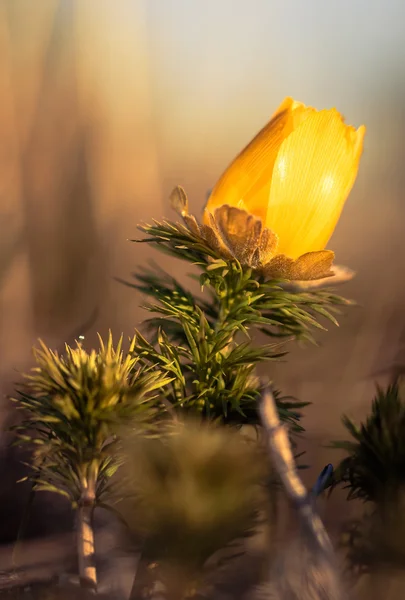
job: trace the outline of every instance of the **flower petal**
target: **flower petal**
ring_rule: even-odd
[[[278,244],[278,237],[275,233],[268,229],[264,228],[261,235],[258,248],[258,261],[257,261],[259,265],[264,265],[270,261],[275,254],[277,250]]]
[[[230,259],[234,258],[230,250],[224,243],[216,229],[208,225],[203,224],[201,227],[201,233],[204,239],[210,248],[220,256],[229,260]]]
[[[294,260],[284,255],[277,255],[267,263],[261,271],[263,275],[266,279],[282,279],[289,280],[291,279],[290,274],[294,264]]]
[[[344,124],[340,115],[336,109],[312,112],[282,144],[275,163],[269,199],[269,206],[265,224],[279,235],[279,251],[293,258],[297,257],[307,252],[323,249],[332,235],[344,204],[357,175],[358,165],[362,150],[365,128],[361,127],[356,131]]]
[[[334,255],[332,251],[323,251],[311,252],[301,256],[295,260],[284,255],[276,255],[262,270],[263,274],[266,278],[292,280],[293,281],[303,281],[314,280],[331,277],[333,273],[331,269],[333,263]]]
[[[335,255],[332,251],[326,250],[320,250],[322,251],[309,252],[301,256],[295,260],[292,271],[292,279],[297,280],[313,280],[326,277],[330,277],[332,273],[331,269]]]
[[[207,218],[205,212],[213,213],[215,209],[224,204],[245,209],[258,217],[265,218],[267,209],[271,177],[277,154],[283,141],[291,132],[294,126],[293,106],[297,111],[301,111],[301,105],[290,98],[286,98],[266,125],[230,164],[216,184],[205,207],[204,218],[205,223]]]
[[[351,280],[355,276],[355,272],[347,267],[335,265],[332,268],[333,275],[329,277],[306,281],[300,280],[290,281],[281,283],[280,286],[287,291],[299,293],[300,292],[311,291],[327,287],[332,287],[336,285],[344,283]]]
[[[227,259],[231,259],[234,258],[232,253],[230,249],[222,238],[220,233],[218,229],[213,215],[209,214],[208,217],[209,224],[200,224],[201,233],[203,237],[209,246],[221,256]]]
[[[262,232],[262,224],[261,220],[241,209],[227,205],[223,205],[215,211],[214,218],[217,228],[222,238],[237,260],[242,264],[246,264],[252,267],[252,258],[258,248]]]

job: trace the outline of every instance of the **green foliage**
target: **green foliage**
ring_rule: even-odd
[[[249,444],[240,433],[228,428],[188,421],[171,430],[173,434],[154,439],[134,438],[128,444],[126,461],[129,485],[124,515],[133,532],[144,539],[144,558],[179,564],[185,571],[192,572],[200,570],[211,555],[236,539],[249,534],[257,522],[259,510],[263,510],[265,499],[263,483],[269,475],[266,457],[262,455],[255,444]]]
[[[106,344],[100,339],[100,350],[87,353],[78,342],[76,349],[67,345],[64,357],[50,350],[41,342],[40,348],[33,350],[37,366],[24,376],[25,384],[13,400],[25,414],[24,421],[16,428],[18,444],[28,444],[33,451],[31,464],[35,489],[55,492],[67,497],[75,507],[85,493],[92,493],[94,502],[102,502],[109,489],[109,480],[119,466],[116,432],[124,421],[128,423],[136,422],[138,427],[147,428],[159,409],[155,399],[159,389],[170,382],[170,378],[155,369],[148,369],[140,365],[138,357],[134,353],[136,338],[132,340],[128,353],[124,356],[121,338],[114,349],[111,333]]]
[[[348,301],[327,291],[320,291],[295,293],[284,291],[281,281],[265,281],[257,276],[250,268],[243,267],[235,260],[224,260],[198,236],[181,224],[166,222],[151,225],[146,225],[139,228],[149,236],[143,240],[134,240],[140,242],[148,243],[161,251],[186,261],[198,267],[201,273],[199,279],[201,288],[209,287],[209,300],[196,299],[173,279],[161,272],[139,274],[135,276],[139,283],[135,287],[159,302],[146,305],[150,311],[160,314],[165,322],[176,318],[176,313],[172,312],[180,299],[178,310],[193,311],[194,305],[199,306],[206,314],[207,318],[223,321],[226,316],[229,320],[229,326],[234,326],[246,332],[246,328],[254,326],[272,337],[284,336],[292,336],[297,339],[313,341],[312,328],[324,329],[317,319],[323,317],[337,325],[333,312],[337,312],[337,306],[348,305]],[[152,326],[157,322],[151,321]]]
[[[260,382],[254,373],[257,363],[266,359],[275,359],[271,348],[251,348],[247,342],[231,346],[227,335],[221,336],[211,329],[201,338],[201,329],[190,330],[185,326],[190,342],[182,346],[173,343],[163,331],[159,331],[157,344],[153,345],[138,333],[136,351],[142,361],[166,370],[173,380],[161,391],[172,410],[180,415],[193,415],[197,413],[204,419],[220,421],[224,424],[237,425],[249,424],[254,425],[259,424],[256,401],[260,392]],[[276,398],[282,420],[289,422],[294,431],[302,431],[298,423],[300,411],[306,404],[287,397],[282,397],[276,391]],[[203,326],[207,327],[206,320]]]
[[[343,484],[348,491],[348,499],[359,498],[365,502],[364,514],[360,517],[349,521],[345,526],[343,542],[346,549],[350,568],[356,573],[373,570],[378,566],[385,565],[403,568],[405,564],[405,521],[404,517],[405,499],[405,399],[399,380],[385,389],[378,387],[370,413],[365,422],[358,426],[345,415],[343,422],[352,439],[333,443],[333,447],[345,450],[347,455],[341,462],[335,472],[334,485]]]
[[[343,416],[343,422],[352,439],[346,441],[334,442],[333,447],[345,450],[348,455],[342,460],[335,473],[336,482],[342,482],[349,491],[348,498],[360,498],[365,501],[379,502],[397,493],[405,485],[405,399],[400,392],[399,383],[394,383],[385,390],[378,387],[376,396],[372,404],[371,412],[364,423],[359,426],[355,425],[347,416]]]
[[[256,400],[260,390],[258,381],[254,374],[258,365],[278,359],[287,353],[281,349],[280,341],[293,338],[313,341],[312,328],[324,329],[317,319],[322,316],[337,324],[331,312],[339,304],[346,304],[344,300],[327,292],[292,293],[283,289],[282,282],[258,279],[255,273],[235,260],[224,260],[199,236],[180,224],[157,222],[153,225],[140,227],[149,236],[144,240],[161,250],[196,266],[200,275],[190,275],[199,281],[203,295],[193,294],[177,281],[158,268],[136,274],[136,283],[129,284],[150,298],[145,307],[153,316],[144,323],[151,340],[138,335],[136,351],[147,365],[157,365],[170,373],[174,380],[165,391],[166,397],[175,410],[198,413],[204,418],[218,419],[227,424],[258,423]],[[278,396],[277,400],[281,417],[299,431],[299,410],[307,404]],[[251,337],[256,331],[278,340],[257,347],[253,346]]]

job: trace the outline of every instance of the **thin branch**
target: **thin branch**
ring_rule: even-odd
[[[262,423],[267,435],[270,450],[275,467],[281,479],[288,496],[297,510],[302,524],[308,534],[310,541],[314,544],[314,549],[334,560],[334,551],[329,537],[320,518],[315,511],[312,495],[308,493],[297,472],[286,427],[280,422],[274,397],[270,388],[266,386],[263,391],[259,408]]]

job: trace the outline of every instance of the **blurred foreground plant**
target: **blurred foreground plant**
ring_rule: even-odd
[[[110,480],[119,466],[120,460],[117,450],[117,432],[124,422],[146,431],[151,427],[151,419],[156,418],[159,408],[156,399],[158,390],[171,380],[156,369],[151,370],[139,365],[139,360],[133,352],[137,338],[132,340],[128,353],[122,352],[122,337],[115,348],[111,333],[106,344],[100,339],[100,351],[86,352],[78,342],[76,349],[66,345],[65,355],[61,356],[49,349],[41,342],[40,348],[34,350],[36,365],[29,374],[24,375],[25,383],[14,400],[25,415],[23,422],[15,428],[20,446],[28,444],[32,452],[30,464],[34,489],[54,492],[66,497],[77,512],[79,570],[82,585],[95,588],[97,584],[94,555],[93,512],[96,507],[112,508],[108,503],[111,484]]]
[[[133,534],[144,539],[143,558],[131,594],[132,599],[151,597],[158,581],[164,587],[159,590],[167,600],[181,600],[187,597],[215,597],[215,590],[210,587],[210,568],[218,565],[218,561],[210,560],[217,552],[252,534],[258,523],[275,503],[275,487],[269,484],[276,472],[298,516],[301,526],[298,538],[300,542],[286,550],[277,551],[275,565],[273,553],[268,552],[269,568],[264,569],[264,588],[267,598],[342,600],[341,583],[332,545],[316,510],[314,494],[307,492],[299,477],[291,449],[287,427],[280,422],[273,392],[265,388],[261,396],[260,416],[270,456],[266,457],[266,446],[259,446],[230,428],[196,421],[178,422],[168,436],[152,439],[133,437],[126,445],[126,467],[120,472],[126,474],[127,490],[123,512]],[[322,488],[318,479],[314,493],[319,493]],[[274,532],[271,526],[269,540],[271,545]],[[319,479],[325,479],[325,468]]]
[[[126,473],[129,487],[124,511],[125,519],[136,536],[140,536],[144,541],[142,558],[145,563],[156,563],[160,566],[154,578],[159,578],[166,587],[167,597],[178,600],[195,589],[206,569],[208,559],[214,554],[239,538],[249,535],[257,524],[259,515],[265,508],[264,484],[269,477],[269,470],[264,453],[238,433],[230,429],[196,421],[187,421],[182,423],[178,422],[169,435],[152,439],[134,437],[126,444]]]

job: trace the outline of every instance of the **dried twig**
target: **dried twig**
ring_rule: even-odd
[[[296,508],[305,529],[314,543],[315,547],[324,553],[333,556],[333,549],[328,535],[319,516],[315,512],[311,496],[306,489],[298,475],[289,440],[288,432],[279,419],[275,401],[271,391],[268,387],[263,391],[260,407],[260,413],[263,426],[266,432],[275,467],[281,479],[287,494]]]
[[[335,554],[329,537],[320,518],[316,512],[312,494],[308,493],[298,474],[292,452],[287,429],[280,422],[274,397],[270,389],[267,385],[263,391],[260,406],[260,412],[262,424],[266,433],[273,464],[280,477],[287,494],[297,511],[304,533],[303,540],[291,548],[281,565],[281,572],[276,570],[273,574],[270,582],[272,592],[267,591],[265,597],[274,597],[289,600],[307,599],[316,600],[342,600],[342,594],[338,570],[335,563]]]

